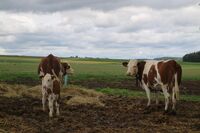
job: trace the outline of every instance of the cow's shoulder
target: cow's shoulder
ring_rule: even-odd
[[[138,73],[137,74],[139,81],[141,81],[144,69],[146,62],[147,61],[139,61],[137,65],[138,69]]]
[[[144,67],[144,71],[143,74],[147,74],[147,76],[149,72],[153,65],[157,66],[158,62],[159,61],[153,60],[146,60],[146,63]]]

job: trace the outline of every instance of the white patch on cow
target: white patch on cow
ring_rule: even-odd
[[[148,78],[148,74],[150,70],[150,68],[153,66],[151,65],[156,65],[157,63],[157,61],[153,60],[147,60],[145,65],[144,68],[143,75],[146,74]]]
[[[48,73],[47,73],[42,80],[42,87],[48,89],[46,88],[53,89],[53,83],[52,76]]]
[[[167,111],[168,110],[169,100],[170,95],[167,90],[167,85],[162,85],[162,89],[165,99],[165,111]]]
[[[171,61],[170,59],[168,60],[162,61],[165,63]]]
[[[154,78],[157,83],[157,85],[158,85],[162,86],[163,84],[161,80],[161,78],[160,74],[158,70],[158,63],[160,62],[156,62],[155,64],[155,68],[157,75],[158,76]]]
[[[150,95],[150,91],[149,87],[145,84],[143,80],[142,81],[142,88],[145,90],[148,100],[147,106],[150,106],[151,102]]]
[[[40,71],[39,76],[39,77],[43,77],[44,76],[44,72]]]
[[[60,114],[59,110],[59,106],[58,99],[59,101],[59,96],[58,94],[54,94],[53,91],[53,84],[54,80],[58,80],[59,82],[59,79],[55,78],[56,79],[52,79],[52,75],[51,75],[47,73],[42,80],[42,99],[43,109],[45,112],[46,108],[46,102],[48,98],[49,110],[49,117],[52,117],[53,115],[54,108],[54,104],[55,102],[56,110],[56,114],[58,115]],[[48,95],[48,88],[51,92]]]
[[[130,60],[128,64],[127,65],[127,69],[128,67],[127,71],[127,75],[133,76],[137,74],[138,68],[137,69],[138,60]]]

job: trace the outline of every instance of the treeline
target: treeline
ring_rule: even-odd
[[[188,62],[200,62],[200,51],[196,52],[195,52],[187,54],[183,56],[183,61]]]

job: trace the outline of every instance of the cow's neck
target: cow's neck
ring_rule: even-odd
[[[144,67],[146,63],[145,61],[140,61],[140,63],[139,61],[137,65],[138,67],[138,71],[136,76],[136,80],[139,80],[141,82],[144,69]]]

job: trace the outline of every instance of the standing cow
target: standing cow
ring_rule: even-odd
[[[46,57],[42,59],[38,67],[38,74],[39,76],[42,80],[42,99],[43,109],[45,112],[46,108],[46,102],[48,99],[49,105],[49,111],[50,109],[49,116],[52,117],[53,115],[53,110],[54,104],[55,102],[56,110],[56,114],[59,115],[59,105],[60,93],[60,89],[62,85],[61,81],[62,81],[63,76],[69,71],[70,67],[67,63],[61,63],[59,58],[56,57],[51,54]]]
[[[182,70],[181,66],[175,61],[174,60],[160,61],[151,60],[145,61],[131,60],[128,62],[122,62],[123,66],[127,67],[127,75],[130,76],[135,76],[137,81],[139,81],[140,85],[146,92],[148,100],[147,107],[149,107],[151,103],[150,96],[150,90],[152,89],[156,90],[161,88],[165,98],[165,113],[169,112],[168,111],[168,107],[170,95],[171,93],[173,107],[172,105],[172,113],[176,114],[175,110],[176,100],[179,99],[179,87],[181,82]],[[158,103],[157,93],[156,95],[156,103]]]

